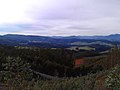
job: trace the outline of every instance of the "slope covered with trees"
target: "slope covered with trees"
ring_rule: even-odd
[[[9,88],[9,90],[84,90],[82,89],[89,90],[96,90],[98,89],[103,90],[107,90],[107,88],[111,89],[112,90],[119,90],[119,84],[120,80],[119,73],[120,68],[119,67],[120,62],[119,64],[120,56],[119,58],[120,53],[120,49],[117,47],[114,48],[108,53],[103,57],[99,56],[99,58],[97,57],[86,57],[85,60],[85,64],[78,68],[74,68],[74,59],[79,57],[79,52],[69,51],[71,50],[59,49],[45,49],[33,47],[15,47],[1,46],[0,49],[0,77],[0,81],[2,86],[0,88]],[[109,71],[110,68],[112,68],[117,65],[118,63],[118,65],[117,69],[113,69]],[[53,79],[55,80],[49,80],[45,77],[51,77],[54,76]],[[114,89],[114,85],[116,88]],[[72,78],[70,77],[75,76]],[[112,73],[115,72],[117,73]]]

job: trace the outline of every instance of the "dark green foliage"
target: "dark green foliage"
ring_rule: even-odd
[[[120,48],[117,46],[116,46],[110,50],[108,54],[107,60],[106,64],[107,62],[108,68],[110,68],[116,66],[118,63],[120,66]]]
[[[0,57],[1,63],[0,61],[1,66],[3,65],[1,64],[6,62],[5,61],[6,57],[10,56],[11,57],[20,57],[22,61],[23,61],[30,64],[32,70],[43,73],[51,75],[55,75],[55,71],[57,71],[59,77],[69,77],[73,76],[86,75],[90,73],[96,73],[97,71],[101,71],[103,68],[103,66],[102,66],[104,62],[103,63],[99,63],[101,60],[101,58],[99,59],[92,58],[92,60],[85,60],[85,65],[81,66],[80,69],[74,68],[74,61],[78,56],[82,57],[90,55],[91,56],[99,55],[93,52],[75,52],[70,50],[60,49],[51,49],[45,48],[29,47],[23,47],[19,46],[13,47],[4,46],[0,46]],[[103,56],[102,61],[104,61],[104,57]],[[2,70],[2,66],[1,68],[0,66],[1,71]],[[34,76],[36,77],[35,74]]]
[[[65,72],[70,74],[70,73],[73,67],[74,55],[74,53],[73,52],[69,50],[59,49],[46,49],[31,47],[4,47],[6,46],[2,47],[1,45],[0,50],[0,56],[1,60],[0,62],[1,66],[3,65],[1,64],[6,62],[6,57],[10,56],[11,57],[15,57],[17,58],[18,57],[22,59],[20,60],[26,63],[29,63],[31,67],[31,69],[32,69],[39,72],[44,73],[51,75],[54,75],[56,69],[59,74],[59,76],[63,77],[64,76],[64,72],[66,68],[67,69],[66,71],[68,72]],[[0,68],[2,71],[2,67],[1,67]]]
[[[115,86],[115,90],[119,90],[119,74],[116,74],[116,69],[113,73],[114,69],[109,75],[107,71],[101,71],[105,69],[105,67],[101,64],[105,64],[107,63],[102,61],[107,60],[109,60],[109,59],[103,57],[91,58],[87,60],[85,60],[85,65],[83,65],[79,68],[74,68],[73,63],[75,58],[75,54],[78,52],[69,51],[71,50],[57,49],[46,49],[31,47],[0,47],[0,65],[1,63],[0,72],[1,70],[0,76],[0,80],[5,84],[9,85],[10,89],[9,90],[105,90],[105,85],[103,82],[106,80],[107,82],[106,81],[107,86],[111,89],[111,88],[110,84],[115,85],[111,87],[113,88]],[[55,80],[44,80],[46,81],[41,80],[40,76],[39,76],[34,73],[31,72],[34,71],[38,71],[36,72],[44,73],[55,76],[56,77],[65,77]],[[119,55],[118,55],[120,50],[119,49],[115,49],[113,54],[113,51],[112,50],[112,54],[108,55],[108,58],[110,57],[110,63],[111,62],[115,62],[116,65],[116,61],[119,65],[118,59],[119,61]],[[69,76],[79,76],[81,77],[77,77],[71,78],[65,78]],[[112,61],[112,58],[115,57],[114,61]],[[104,78],[108,75],[107,79]],[[81,75],[85,75],[84,76],[80,76]],[[93,73],[95,74],[90,74]],[[102,82],[102,87],[101,85]]]
[[[4,81],[10,80],[9,79],[18,81],[23,80],[30,80],[31,76],[32,78],[32,73],[28,70],[30,70],[30,67],[29,63],[27,63],[23,61],[22,61],[20,57],[15,57],[17,58],[13,57],[6,57],[5,63],[2,64],[3,70],[1,72],[1,80]]]
[[[111,70],[107,76],[106,80],[106,84],[109,89],[112,90],[120,90],[120,66],[117,66],[115,67]]]

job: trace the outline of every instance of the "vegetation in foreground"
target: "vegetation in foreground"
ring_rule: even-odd
[[[6,83],[6,87],[3,88],[7,88],[9,90],[120,90],[120,76],[118,72],[119,72],[120,72],[120,66],[118,66],[114,68],[109,71],[105,71],[99,72],[95,74],[91,74],[86,76],[71,78],[67,78],[58,80],[37,80],[37,81],[33,79],[34,80],[28,81],[24,79],[22,81],[19,77],[19,79],[6,79],[8,80],[4,83]],[[111,73],[113,72],[117,72],[118,73]]]

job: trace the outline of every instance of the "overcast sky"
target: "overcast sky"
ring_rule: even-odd
[[[17,34],[36,35],[40,35],[61,36],[80,35],[104,35],[120,33],[120,0],[0,0],[0,34]]]

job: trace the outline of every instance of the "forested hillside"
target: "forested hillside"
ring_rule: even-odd
[[[78,68],[74,68],[74,63],[76,59],[80,58],[93,56],[98,55],[102,55],[98,53],[85,51],[85,52],[66,50],[67,49],[49,49],[45,48],[29,47],[15,47],[1,46],[0,49],[0,54],[1,62],[0,62],[1,64],[5,62],[6,58],[9,57],[18,58],[18,57],[23,61],[30,64],[31,68],[32,69],[39,72],[51,75],[53,75],[54,77],[55,73],[59,73],[58,74],[59,77],[70,76],[76,76],[80,74],[76,73],[80,71]],[[89,73],[90,71],[86,69],[89,69],[94,67],[90,65],[88,65],[86,68],[86,65],[82,65],[85,67],[83,69],[80,69],[81,71],[82,70],[82,75]],[[99,60],[94,61],[96,62]],[[86,62],[89,63],[89,61]],[[86,70],[86,71],[84,70],[85,68]],[[76,71],[77,69],[78,71]]]
[[[117,83],[119,86],[119,82],[118,78],[119,78],[119,73],[120,72],[116,71],[117,73],[111,75],[109,69],[110,69],[120,64],[120,59],[119,54],[120,56],[120,51],[119,47],[115,47],[105,54],[97,53],[74,51],[63,49],[52,49],[33,47],[25,47],[17,46],[13,47],[9,46],[0,46],[0,74],[1,87],[0,88],[8,88],[9,86],[9,90],[57,90],[55,89],[62,90],[71,90],[75,89],[76,90],[81,90],[85,87],[85,90],[97,90],[94,88],[103,88],[99,90],[106,90],[105,88],[112,88],[115,86],[109,86],[109,83]],[[81,64],[80,66],[76,68],[74,61],[78,59],[83,59],[85,63]],[[108,82],[106,81],[110,79],[110,77],[115,78],[118,80],[118,81],[118,82]],[[119,70],[119,67],[116,68]],[[110,75],[109,77],[105,76]],[[32,85],[33,87],[30,86]]]

